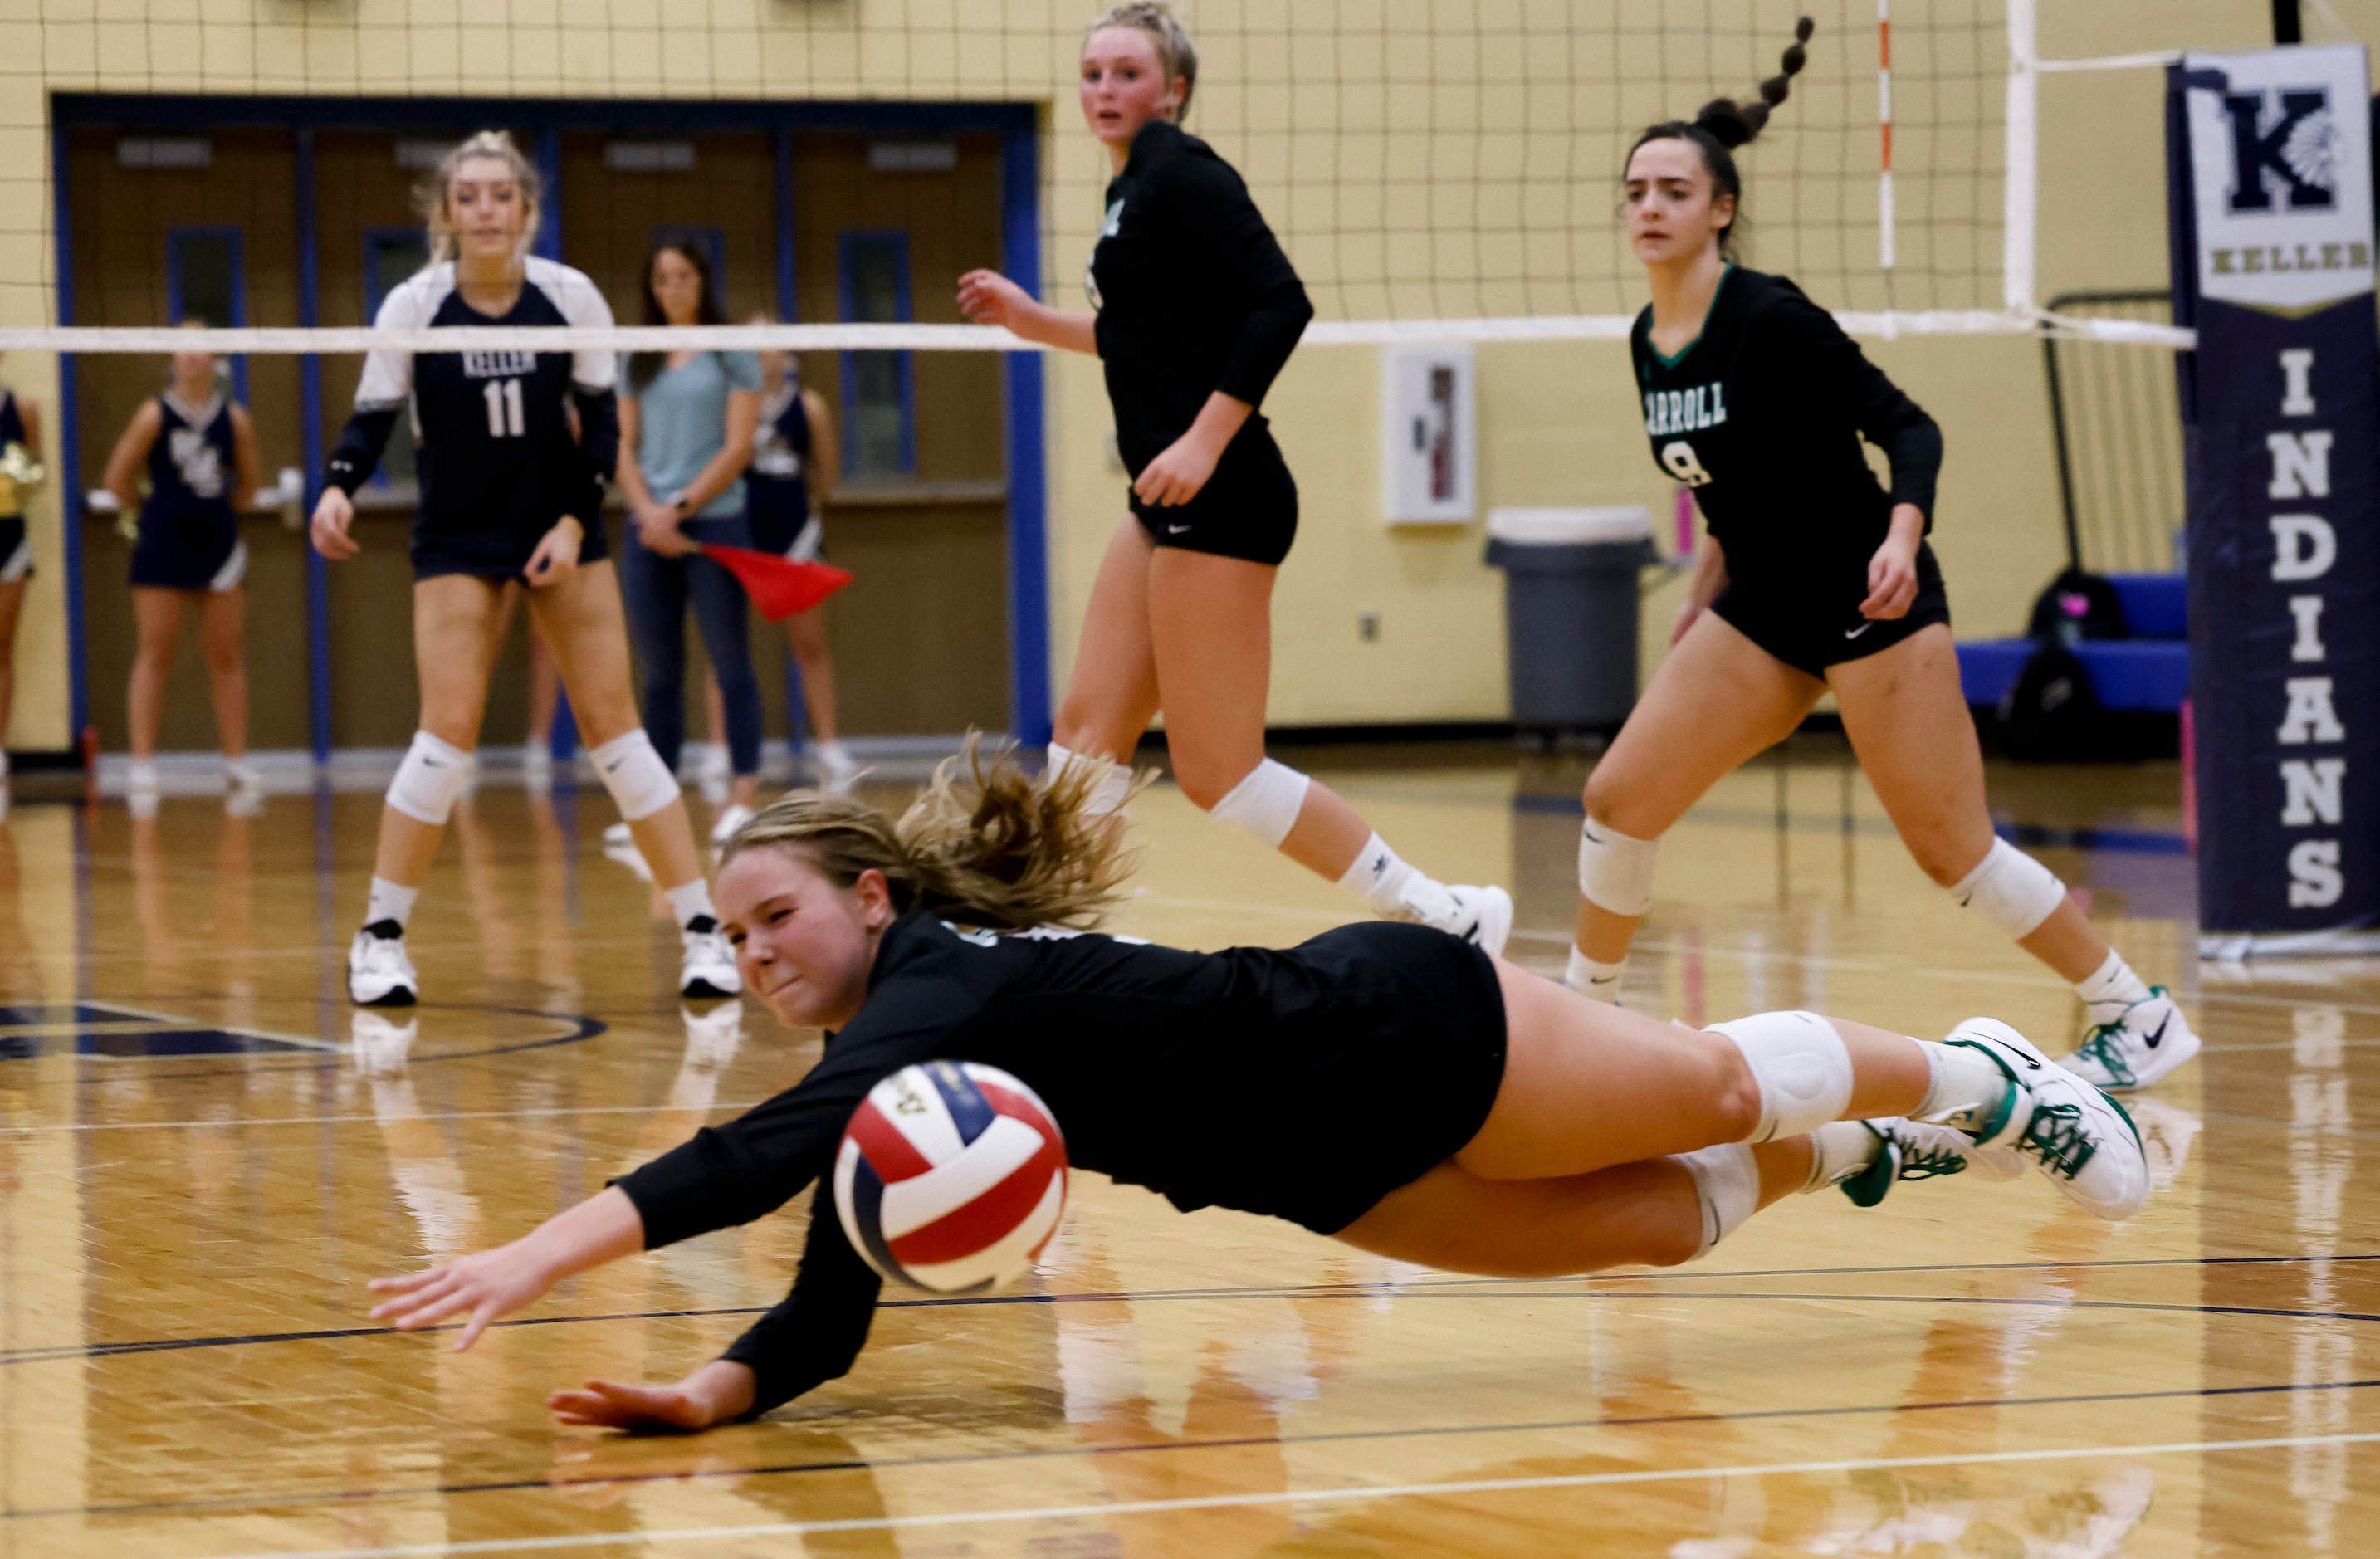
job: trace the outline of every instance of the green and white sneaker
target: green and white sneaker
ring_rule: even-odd
[[[1895,1183],[1958,1175],[1974,1169],[1982,1178],[1997,1181],[2014,1179],[2022,1175],[2026,1161],[2008,1148],[1983,1148],[1955,1127],[1898,1117],[1886,1117],[1852,1123],[1876,1139],[1876,1152],[1866,1164],[1834,1183],[1857,1207],[1873,1207],[1881,1202]]]
[[[2164,986],[2152,986],[2150,997],[2130,1005],[2115,1020],[2093,1026],[2082,1045],[2058,1064],[2104,1090],[2127,1090],[2150,1087],[2200,1053],[2201,1043]]]
[[[1943,1042],[1974,1050],[1991,1058],[2010,1081],[2010,1090],[1995,1110],[1962,1113],[1947,1120],[1983,1148],[2010,1150],[2034,1163],[2070,1200],[2103,1219],[2119,1222],[2139,1212],[2152,1188],[2149,1166],[2138,1131],[2120,1104],[2104,1091],[2054,1063],[2009,1025],[1980,1016],[1962,1021]]]

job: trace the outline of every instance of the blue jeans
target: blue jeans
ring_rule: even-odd
[[[740,583],[725,568],[700,554],[667,558],[646,548],[631,522],[620,561],[624,598],[644,671],[644,724],[662,761],[675,771],[685,737],[685,615],[690,603],[722,696],[733,773],[739,776],[758,773],[762,729],[761,703],[749,653],[747,597]],[[685,526],[690,538],[742,545],[741,520],[698,521]]]

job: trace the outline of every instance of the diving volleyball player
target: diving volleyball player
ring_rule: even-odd
[[[1100,775],[1077,767],[1045,784],[974,753],[970,784],[949,762],[898,822],[851,798],[795,791],[765,809],[727,844],[718,883],[723,916],[750,989],[785,1024],[830,1029],[823,1057],[795,1088],[649,1163],[512,1244],[371,1285],[386,1297],[372,1313],[408,1330],[463,1316],[458,1348],[575,1273],[772,1212],[816,1180],[805,1251],[791,1294],[716,1359],[670,1386],[591,1382],[549,1399],[564,1422],[692,1429],[766,1411],[849,1370],[870,1328],[880,1281],[846,1239],[825,1176],[852,1114],[873,1085],[905,1066],[936,1058],[978,1061],[1012,1072],[1050,1107],[1075,1165],[1159,1191],[1183,1211],[1218,1205],[1282,1219],[1375,1254],[1452,1272],[1534,1277],[1694,1260],[1783,1195],[1840,1185],[1871,1205],[1898,1179],[1956,1172],[1978,1158],[1994,1176],[2034,1164],[2082,1208],[2112,1221],[2138,1212],[2151,1185],[2141,1141],[2119,1106],[1996,1021],[1973,1017],[1936,1044],[1802,1011],[1762,1014],[1694,1032],[1595,1002],[1426,926],[1362,921],[1289,948],[1195,953],[1086,931],[1126,875],[1116,831],[1083,804]]]
[[[572,352],[376,350],[367,359],[353,415],[329,459],[325,489],[312,518],[312,544],[328,559],[354,557],[352,494],[375,467],[398,416],[410,413],[418,438],[421,496],[412,528],[415,650],[420,687],[420,726],[388,790],[364,921],[349,950],[349,994],[358,1005],[410,1005],[419,987],[404,939],[409,915],[456,798],[467,786],[482,720],[506,581],[524,580],[533,628],[552,652],[590,756],[664,893],[682,933],[681,993],[692,999],[734,995],[741,989],[731,954],[720,936],[679,785],[637,720],[621,596],[606,550],[601,502],[619,453],[614,354],[593,349]],[[381,328],[611,325],[609,306],[583,273],[528,254],[540,209],[538,173],[504,134],[483,131],[460,144],[441,162],[425,192],[433,262],[389,294],[376,322]]]
[[[1713,102],[1694,119],[1653,125],[1632,148],[1623,182],[1627,230],[1653,295],[1631,333],[1632,357],[1655,461],[1694,493],[1710,531],[1667,657],[1585,786],[1577,930],[1566,982],[1603,1000],[1616,1000],[1630,943],[1652,900],[1658,837],[1719,778],[1792,732],[1829,689],[1864,772],[1916,863],[1954,897],[2056,971],[2085,1003],[2094,1027],[2066,1065],[2103,1089],[2148,1086],[2193,1056],[2200,1042],[2164,987],[2150,988],[2096,932],[2054,873],[1995,834],[1985,799],[1981,753],[1961,689],[1940,570],[1927,542],[1943,446],[1939,430],[1794,283],[1733,262],[1742,185],[1731,151],[1756,137],[1805,58],[1797,41],[1754,103]],[[1888,457],[1890,487],[1878,484],[1860,448],[1863,436]]]
[[[962,276],[958,301],[968,317],[1041,343],[1101,358],[1134,517],[1116,530],[1099,572],[1050,751],[1052,775],[1087,768],[1094,810],[1120,808],[1136,743],[1161,708],[1174,776],[1191,801],[1361,896],[1377,914],[1447,929],[1500,953],[1511,930],[1513,906],[1502,888],[1446,886],[1405,862],[1331,789],[1264,755],[1273,583],[1297,528],[1297,488],[1258,407],[1313,314],[1301,283],[1233,169],[1179,125],[1196,83],[1197,55],[1180,20],[1161,3],[1115,6],[1089,25],[1081,55],[1080,106],[1115,172],[1087,275],[1090,311],[1052,310],[993,271]]]

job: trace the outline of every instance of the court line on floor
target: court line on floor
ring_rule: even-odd
[[[379,1124],[380,1116],[369,1114],[348,1114],[297,1117],[233,1118],[156,1122],[88,1123],[0,1127],[0,1135],[50,1134],[81,1132],[297,1126],[344,1123]],[[642,1104],[591,1107],[537,1107],[516,1110],[407,1114],[405,1120],[442,1121],[484,1119],[511,1119],[616,1114],[652,1114],[674,1108],[665,1102]],[[707,1107],[710,1112],[750,1110],[764,1101],[716,1103]]]
[[[30,1520],[79,1516],[115,1516],[206,1510],[266,1508],[672,1482],[795,1476],[852,1470],[884,1471],[935,1467],[963,1467],[1135,1455],[1515,1434],[1858,1417],[1971,1409],[2003,1409],[2363,1390],[2380,1386],[2380,1379],[2134,1392],[1669,1414],[1149,1442],[914,1456],[837,1458],[832,1460],[624,1473],[557,1480],[554,1476],[382,1489],[284,1492],[0,1512],[0,1520]],[[777,1426],[796,1431],[815,1423],[840,1434],[851,1427],[826,1420],[796,1420]]]
[[[1634,1485],[1701,1480],[1845,1473],[1901,1468],[1996,1465],[2102,1457],[2191,1455],[2380,1443],[2380,1432],[2015,1450],[1926,1455],[1684,1468],[1238,1493],[820,1521],[655,1529],[298,1552],[270,1551],[225,1559],[400,1559],[412,1555],[540,1552],[634,1543],[730,1541],[769,1536],[799,1536],[876,1530],[906,1530],[1025,1521],[1091,1519],[1203,1510],[1403,1499]]]
[[[2380,1321],[2380,1313],[2090,1299],[1994,1297],[1649,1289],[1632,1285],[1766,1277],[1863,1276],[1987,1271],[2071,1271],[2098,1266],[2374,1261],[2374,1256],[2294,1257],[2182,1259],[2121,1263],[2028,1263],[1891,1268],[1801,1269],[1698,1274],[1656,1273],[1544,1280],[1454,1279],[1408,1284],[1286,1285],[1062,1294],[1016,1294],[882,1300],[878,1309],[986,1309],[1080,1303],[1148,1303],[1284,1298],[1469,1298],[1490,1299],[1735,1298],[1814,1301],[1991,1304],[2078,1309],[2127,1309],[2286,1319]],[[384,1325],[115,1342],[0,1351],[0,1367],[259,1345],[459,1333],[462,1322],[403,1332]],[[494,1321],[493,1330],[635,1321],[689,1320],[765,1314],[768,1306],[747,1306],[519,1318]],[[1633,1285],[1577,1288],[1578,1282]]]

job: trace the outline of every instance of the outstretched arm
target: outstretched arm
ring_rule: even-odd
[[[867,1340],[881,1283],[844,1237],[829,1187],[822,1184],[813,1197],[809,1228],[798,1273],[789,1295],[732,1344],[722,1358],[706,1364],[680,1382],[658,1386],[589,1380],[583,1388],[554,1392],[547,1404],[561,1423],[629,1429],[664,1428],[689,1431],[768,1411],[849,1371]]]
[[[492,1321],[528,1306],[564,1279],[644,1249],[644,1227],[635,1204],[620,1190],[613,1187],[548,1221],[517,1241],[406,1275],[374,1279],[370,1290],[393,1296],[370,1311],[373,1318],[389,1321],[397,1330],[412,1332],[466,1312],[469,1316],[454,1347],[465,1351]]]
[[[1087,311],[1066,311],[1050,308],[1032,298],[1021,286],[992,270],[975,270],[960,277],[958,299],[963,314],[974,323],[1002,327],[1025,340],[1088,355],[1097,355],[1096,316]]]

